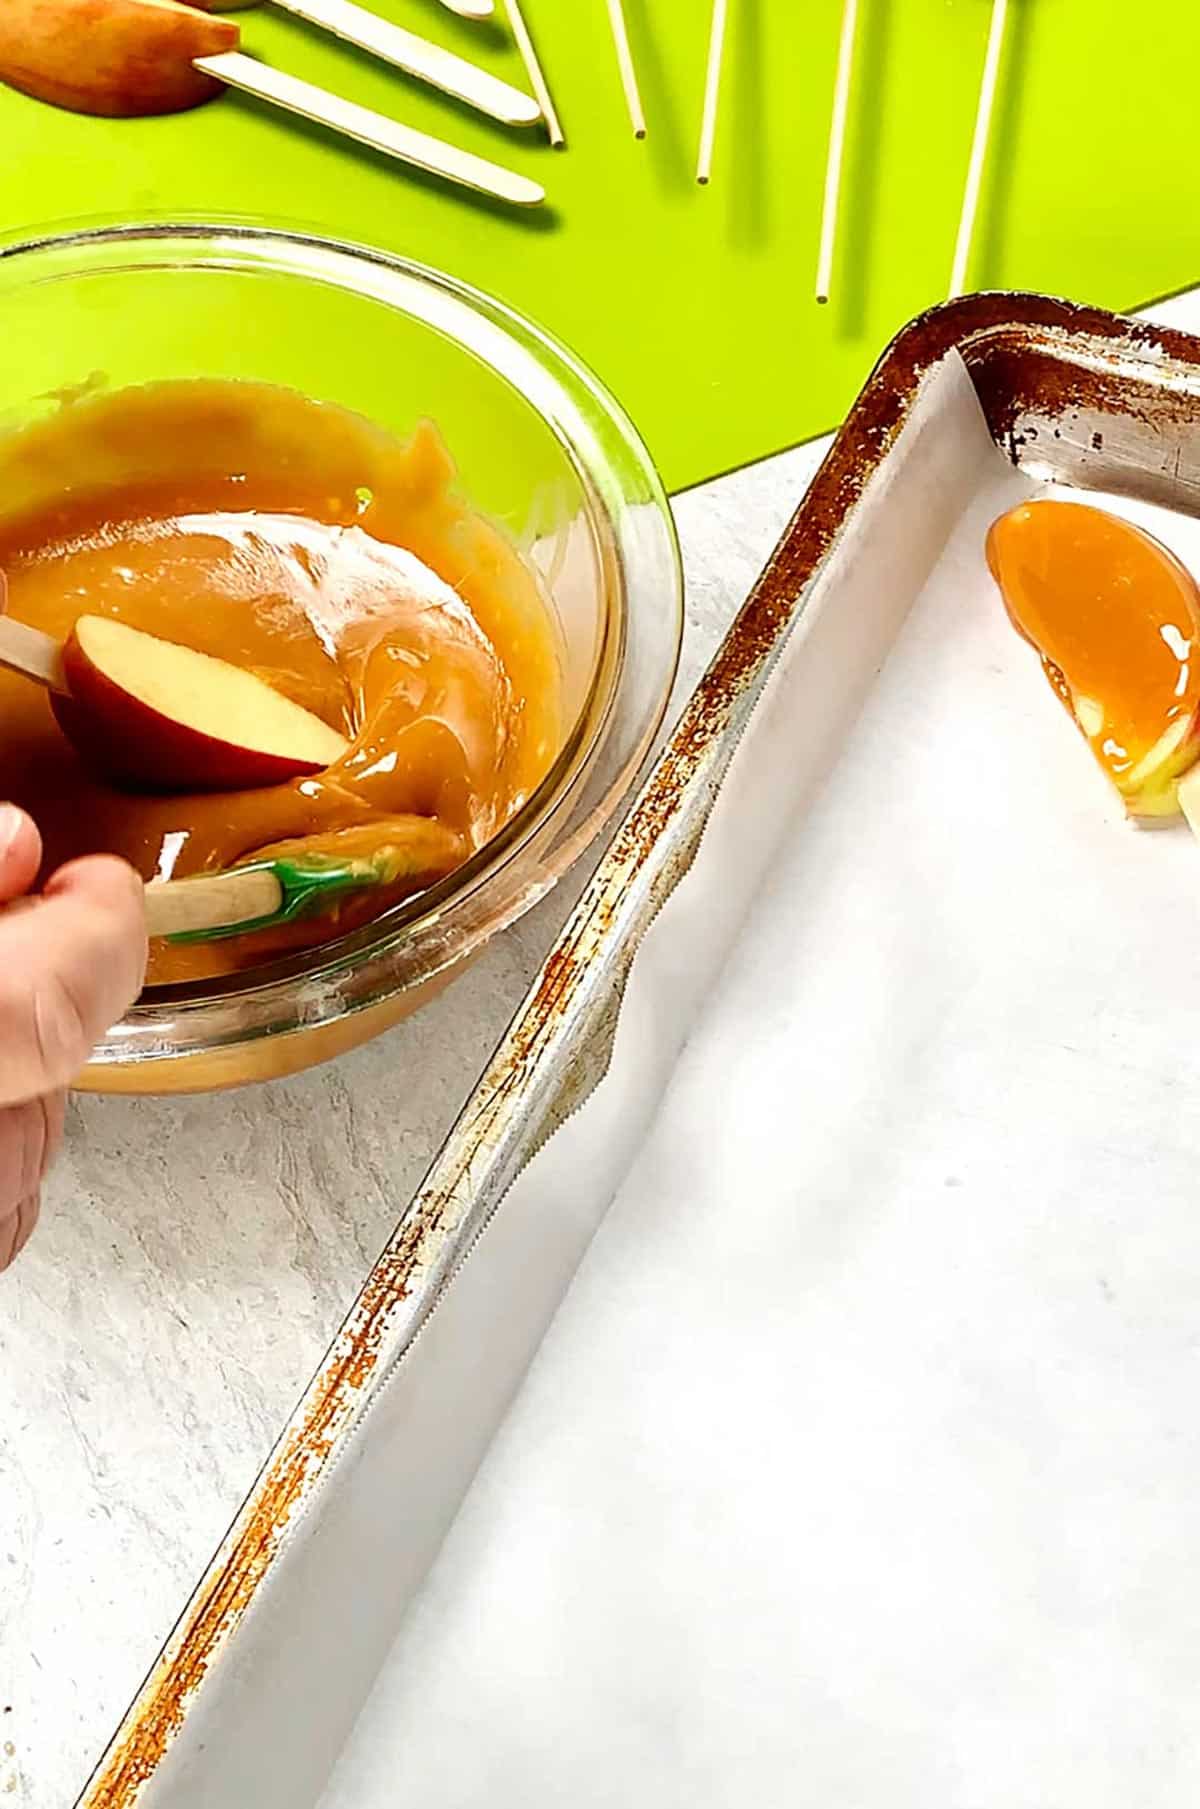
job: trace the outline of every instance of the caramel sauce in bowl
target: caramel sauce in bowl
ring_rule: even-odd
[[[48,866],[95,848],[121,852],[148,880],[220,869],[280,843],[321,848],[414,814],[438,822],[462,859],[419,891],[367,889],[327,916],[222,942],[153,945],[146,994],[99,1048],[80,1084],[117,1093],[202,1090],[287,1074],[355,1046],[424,1003],[551,886],[613,816],[660,725],[679,650],[682,584],[668,508],[637,435],[591,378],[538,331],[449,280],[373,253],[263,230],[183,227],[105,229],[0,252],[0,553],[12,616],[64,637],[80,613],[104,614],[254,670],[349,738],[349,753],[327,772],[253,792],[134,796],[89,770],[59,732],[44,696],[19,678],[0,675],[0,792],[30,808],[44,832]],[[249,347],[228,340],[230,312],[253,323]]]

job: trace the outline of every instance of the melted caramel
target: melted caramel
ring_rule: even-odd
[[[80,613],[104,614],[249,668],[344,733],[352,744],[344,760],[317,776],[253,792],[157,797],[120,792],[87,768],[54,723],[45,694],[21,678],[0,671],[0,792],[30,809],[43,831],[48,869],[81,852],[121,853],[149,880],[227,867],[268,846],[300,840],[316,852],[410,812],[435,820],[460,836],[464,853],[483,844],[514,815],[544,777],[561,746],[559,644],[550,614],[531,574],[509,544],[454,493],[451,461],[434,429],[426,425],[403,447],[356,416],[254,384],[166,384],[69,405],[49,423],[0,446],[0,556],[13,616],[65,639]],[[241,968],[288,947],[313,943],[376,914],[398,894],[363,893],[340,914],[264,935],[188,948],[154,944],[150,980],[171,983]]]
[[[1100,765],[1135,815],[1168,815],[1175,809],[1174,782],[1196,756],[1196,727],[1200,696],[1200,594],[1191,576],[1167,549],[1132,524],[1091,506],[1048,499],[1020,505],[993,523],[987,542],[988,559],[1015,627],[1037,650],[1054,689],[1074,717]]]

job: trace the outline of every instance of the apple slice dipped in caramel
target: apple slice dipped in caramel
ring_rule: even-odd
[[[999,518],[989,530],[986,555],[1013,624],[1039,654],[1053,688],[1071,714],[1132,818],[1157,819],[1178,813],[1178,780],[1200,755],[1200,590],[1180,561],[1153,537],[1121,518],[1085,504],[1043,498],[1020,505]]]
[[[37,98],[74,111],[112,117],[165,114],[191,108],[223,92],[223,84],[194,66],[194,58],[236,50],[241,39],[237,23],[170,0],[0,0],[0,80]]]
[[[120,783],[137,790],[169,792],[240,790],[267,786],[325,769],[349,751],[346,739],[316,715],[290,700],[257,676],[227,662],[146,633],[109,617],[81,616],[62,651],[61,684],[56,686],[51,701],[61,728],[86,759]]]

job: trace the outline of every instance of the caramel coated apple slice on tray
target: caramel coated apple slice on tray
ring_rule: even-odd
[[[1073,716],[1097,760],[1133,818],[1153,820],[1175,815],[1180,807],[1178,781],[1200,756],[1200,592],[1190,573],[1166,547],[1130,522],[1090,505],[1047,498],[1021,504],[995,521],[987,538],[987,556],[1013,625],[1038,653],[1055,692]]]

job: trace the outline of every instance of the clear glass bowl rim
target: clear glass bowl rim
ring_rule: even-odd
[[[462,963],[483,941],[531,908],[613,818],[660,729],[676,674],[683,629],[682,567],[669,503],[649,453],[627,415],[594,373],[544,329],[485,293],[436,269],[374,247],[290,227],[238,220],[149,218],[143,221],[89,224],[0,242],[0,308],[12,280],[61,281],[93,274],[135,274],[134,255],[156,251],[150,267],[165,268],[172,246],[192,268],[272,272],[329,283],[397,309],[450,336],[516,388],[550,428],[612,536],[627,612],[647,602],[641,564],[655,584],[654,606],[670,613],[670,655],[639,709],[635,746],[586,820],[523,882],[514,872],[535,833],[541,841],[569,814],[575,786],[553,795],[554,772],[498,839],[444,885],[423,896],[415,908],[386,915],[365,929],[294,959],[201,989],[171,989],[142,998],[94,1051],[92,1069],[201,1054],[267,1036],[308,1029],[381,1004]],[[622,528],[622,515],[636,504],[650,505],[660,537],[654,556]],[[664,558],[671,574],[671,595],[664,596],[650,567]],[[403,305],[403,293],[422,294],[443,319]],[[92,260],[107,250],[114,260],[54,269],[73,253]]]

